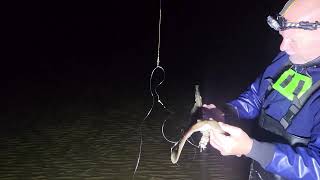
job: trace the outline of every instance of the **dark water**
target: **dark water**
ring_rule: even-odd
[[[57,94],[45,101],[40,99],[34,99],[33,103],[22,103],[22,101],[13,101],[4,120],[9,121],[2,128],[0,140],[0,179],[122,179],[132,179],[134,170],[138,157],[140,140],[138,127],[151,105],[150,94],[139,91],[131,91],[131,95],[124,91],[112,94],[109,98],[107,90],[106,97],[84,96],[67,101]],[[186,126],[190,108],[193,104],[193,87],[182,91],[178,88],[163,95],[163,102],[175,113],[168,117],[168,113],[157,104],[152,112],[143,125],[143,142],[140,162],[134,179],[146,179],[150,180],[167,179],[246,179],[247,173],[247,166],[245,158],[223,157],[217,151],[210,148],[201,153],[191,145],[186,145],[178,165],[173,165],[170,160],[170,149],[172,144],[164,140],[161,134],[161,126],[163,121],[167,119],[164,130],[166,135],[173,140],[177,140],[180,134],[180,129]],[[74,97],[80,96],[77,93]]]

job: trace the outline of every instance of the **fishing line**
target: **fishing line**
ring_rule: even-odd
[[[168,142],[173,143],[171,144],[176,144],[179,142],[177,141],[172,141],[168,139],[165,135],[164,130],[164,125],[167,120],[167,119],[163,121],[161,129],[163,138]],[[192,143],[189,139],[188,137],[187,141],[188,143],[197,148],[199,148],[199,144],[198,146]],[[181,129],[181,133],[183,136],[183,129]],[[193,141],[194,141],[192,137],[189,138]]]
[[[152,103],[151,107],[148,112],[144,118],[141,122],[139,126],[140,144],[139,148],[139,152],[137,161],[133,176],[133,180],[138,167],[140,161],[142,149],[143,140],[142,131],[142,126],[144,122],[149,116],[153,109],[155,104],[155,96],[152,91],[152,87],[151,82],[152,84],[152,78],[154,73],[156,69],[160,68],[163,72],[164,74],[165,72],[165,71],[161,66],[157,65],[157,67],[153,69],[153,70],[150,76],[149,83],[149,89],[152,96]],[[164,109],[168,110],[170,112],[162,102],[160,99],[159,95],[156,90],[162,83],[165,79],[165,77],[155,88],[155,93],[157,98],[157,102],[161,104],[162,105]]]
[[[168,112],[172,113],[164,104],[160,99],[160,97],[157,91],[157,88],[164,82],[165,78],[165,72],[164,68],[160,66],[160,42],[161,22],[162,15],[161,8],[161,0],[159,0],[160,6],[159,16],[158,31],[158,38],[157,57],[157,64],[155,68],[153,70],[150,76],[149,81],[149,90],[151,94],[152,98],[152,103],[151,107],[148,112],[144,118],[141,122],[139,126],[140,143],[138,156],[135,168],[133,175],[133,179],[134,179],[136,172],[138,168],[141,156],[142,151],[143,139],[142,130],[142,126],[145,121],[149,116],[153,109],[155,104],[155,98],[156,98],[158,103],[162,105],[162,107],[168,111]],[[152,79],[154,74],[157,69],[158,69],[163,72],[163,78],[156,86],[153,94],[152,87]]]
[[[138,168],[141,157],[143,141],[142,126],[145,121],[149,116],[153,110],[155,103],[155,98],[160,105],[167,111],[171,114],[173,114],[173,112],[168,109],[161,100],[159,94],[158,95],[157,89],[165,80],[165,72],[164,68],[160,65],[160,41],[161,29],[162,11],[161,4],[162,4],[161,0],[159,0],[160,7],[159,10],[159,14],[158,33],[158,39],[157,56],[156,67],[153,69],[149,79],[149,90],[151,94],[152,98],[152,103],[151,107],[141,122],[139,126],[140,143],[139,147],[139,151],[137,160],[132,179],[134,179],[136,173]],[[154,93],[153,94],[152,87],[152,82],[153,76],[155,72],[158,68],[163,74],[163,79],[156,85],[154,89]],[[171,143],[177,144],[179,142],[170,141],[164,134],[163,128],[166,121],[165,119],[162,125],[162,134],[165,140]],[[198,148],[200,147],[198,146],[197,146],[192,143],[188,140],[187,140],[190,144]]]
[[[176,141],[172,141],[167,138],[164,133],[164,125],[167,120],[164,120],[161,128],[162,132],[162,135],[164,139],[168,142],[175,144],[178,142]]]
[[[186,141],[193,146],[197,148],[201,148],[199,147],[201,146],[193,144],[191,141],[189,141],[189,137]],[[191,140],[194,141],[192,137],[190,137]]]

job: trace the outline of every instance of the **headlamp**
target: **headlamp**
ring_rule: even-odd
[[[270,27],[277,31],[281,31],[289,29],[295,29],[312,30],[317,30],[317,28],[320,28],[320,22],[316,21],[317,22],[302,21],[297,23],[293,22],[288,22],[283,16],[279,15],[278,14],[275,18],[271,16],[268,16],[267,18],[267,22]]]

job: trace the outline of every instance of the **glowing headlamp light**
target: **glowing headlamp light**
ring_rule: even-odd
[[[288,22],[283,16],[279,15],[277,15],[276,18],[269,16],[267,18],[267,22],[270,27],[277,31],[281,31],[289,29],[295,29],[312,30],[317,30],[317,28],[320,28],[320,22],[317,21],[313,23],[306,21],[302,21],[297,23],[293,22]]]

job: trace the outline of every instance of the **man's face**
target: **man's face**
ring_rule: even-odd
[[[308,62],[320,56],[320,29],[312,31],[300,29],[289,29],[287,30],[281,31],[279,32],[280,34],[283,38],[280,48],[281,51],[286,51],[292,63],[297,64],[303,64]]]
[[[289,55],[290,60],[295,64],[303,64],[315,59],[320,56],[320,27],[316,30],[291,29],[284,30],[279,32],[283,39],[283,40],[280,46],[280,51],[286,51]],[[290,0],[281,12],[283,17],[289,22],[295,22],[297,23],[303,21],[307,21],[311,22],[320,21],[320,0]]]

